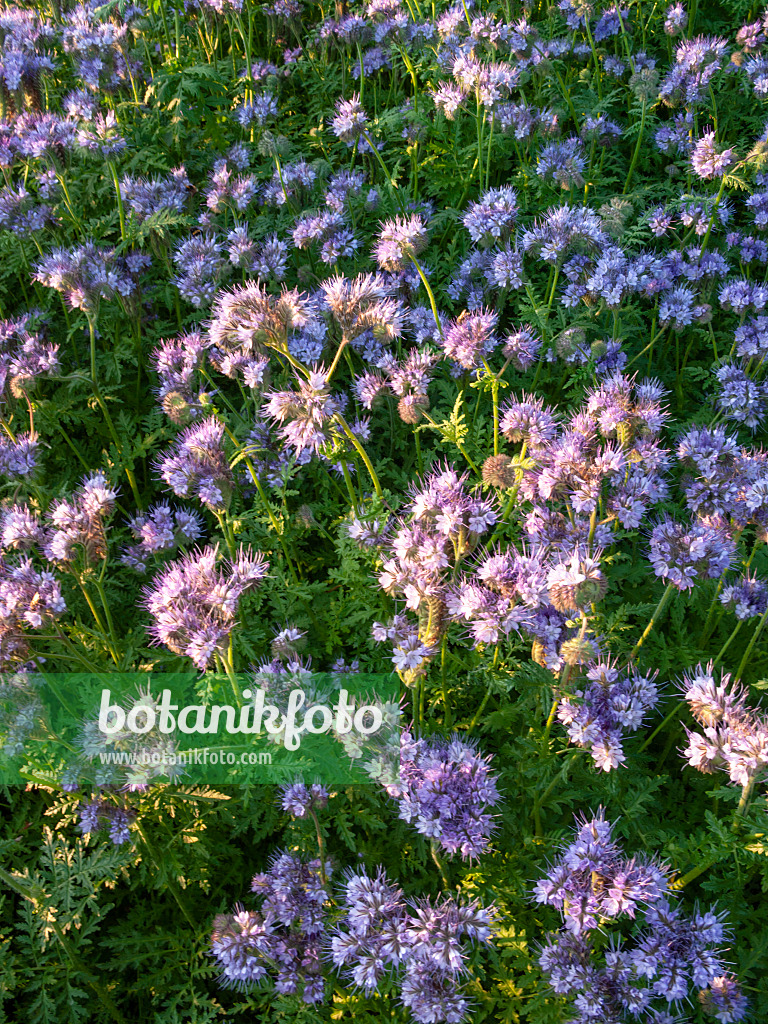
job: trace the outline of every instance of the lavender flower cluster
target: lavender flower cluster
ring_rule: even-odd
[[[213,923],[212,951],[224,983],[242,990],[259,983],[274,969],[276,991],[282,994],[300,993],[306,1004],[322,1002],[326,991],[322,970],[322,943],[326,933],[325,910],[328,894],[324,880],[331,869],[330,862],[322,866],[318,861],[305,863],[286,851],[273,856],[269,871],[254,875],[251,890],[263,898],[260,912],[238,906],[232,915],[218,915]]]
[[[577,823],[574,840],[565,846],[561,856],[535,888],[535,901],[556,907],[564,917],[564,928],[545,943],[538,959],[556,993],[572,998],[578,1024],[598,1019],[615,1021],[646,1020],[671,1020],[673,1011],[688,999],[692,987],[699,989],[718,1020],[725,1022],[743,1020],[747,1002],[725,970],[722,946],[726,938],[725,914],[713,907],[708,912],[697,907],[689,917],[671,899],[667,869],[655,861],[626,857],[613,836],[613,828],[601,810],[595,818]],[[631,941],[616,931],[599,952],[590,934],[625,917],[637,922]]]
[[[495,778],[489,771],[489,759],[479,754],[475,742],[462,740],[457,734],[448,739],[437,738],[430,740],[414,737],[407,730],[400,737],[399,777],[385,785],[386,792],[397,801],[399,818],[414,825],[417,832],[434,841],[450,855],[458,853],[465,859],[477,859],[488,848],[493,827],[493,816],[487,811],[500,800]]]
[[[768,720],[763,713],[748,706],[746,690],[737,683],[732,683],[730,673],[719,672],[719,680],[711,663],[706,667],[699,665],[684,676],[682,687],[685,699],[701,731],[686,730],[689,745],[681,752],[691,767],[708,774],[720,769],[727,771],[731,782],[744,787],[750,786],[763,777],[768,769]]]
[[[372,877],[363,869],[346,872],[335,913],[330,910],[331,896],[327,882],[332,863],[304,862],[288,852],[274,855],[269,871],[255,875],[251,889],[262,898],[260,911],[237,907],[233,915],[219,915],[213,923],[212,952],[225,984],[247,990],[274,973],[275,990],[282,994],[300,994],[305,1004],[322,1003],[328,985],[322,963],[326,958],[344,978],[370,995],[394,982],[399,987],[402,1002],[416,1021],[431,1024],[462,1021],[471,1006],[461,984],[466,975],[468,944],[489,942],[493,928],[493,911],[474,901],[459,903],[453,896],[437,900],[407,901],[399,888],[391,883],[381,867]]]
[[[656,706],[659,698],[658,688],[653,679],[657,673],[642,675],[633,667],[621,672],[614,662],[601,660],[587,666],[585,679],[571,696],[562,698],[558,703],[557,717],[566,726],[570,741],[588,749],[596,766],[606,772],[617,767],[626,760],[622,745],[623,730],[635,732],[640,728],[647,712]]]
[[[394,971],[403,1004],[420,1024],[461,1021],[469,1014],[471,1004],[460,983],[467,972],[467,943],[488,943],[493,933],[494,917],[492,909],[483,907],[477,900],[462,904],[452,896],[437,900],[406,901],[401,889],[390,882],[383,869],[372,877],[362,870],[348,872],[344,881],[340,905],[342,916],[332,933],[330,954],[333,964],[355,985],[372,995]]]
[[[768,541],[768,455],[760,445],[768,417],[768,134],[755,123],[768,92],[768,16],[736,28],[731,39],[709,33],[707,12],[678,2],[643,12],[638,5],[562,0],[512,17],[473,0],[435,10],[392,0],[339,1],[329,16],[300,0],[185,0],[183,7],[51,3],[52,17],[14,5],[0,11],[0,229],[19,264],[4,270],[0,326],[0,666],[112,659],[129,648],[115,630],[104,585],[112,554],[127,569],[150,575],[140,610],[152,642],[203,671],[252,659],[252,675],[281,707],[294,685],[314,687],[319,645],[330,659],[337,639],[360,647],[352,664],[381,665],[382,657],[354,632],[369,628],[356,589],[366,554],[383,619],[371,627],[410,693],[412,727],[365,763],[443,873],[440,852],[474,861],[488,851],[500,796],[496,775],[471,738],[451,732],[451,695],[469,693],[476,668],[544,679],[557,700],[542,734],[545,771],[555,717],[604,774],[630,761],[624,745],[662,700],[656,674],[634,659],[667,604],[659,605],[628,662],[614,654],[633,609],[623,571],[650,566],[641,587],[664,591],[662,602],[712,597],[703,632],[708,641],[729,613],[758,621],[737,673],[700,665],[683,678],[698,729],[688,732],[687,763],[743,787],[739,816],[768,763],[768,727],[738,682],[768,615],[761,545]],[[491,941],[495,911],[451,895],[407,899],[382,868],[348,870],[337,894],[331,890],[332,857],[308,861],[293,849],[254,877],[258,908],[218,916],[212,951],[226,983],[244,990],[273,977],[277,992],[320,1005],[329,991],[330,974],[374,997],[394,992],[417,1022],[463,1020],[472,1011],[467,987],[471,949]],[[743,1019],[747,1004],[723,960],[724,914],[697,908],[687,915],[672,900],[669,871],[659,860],[625,857],[602,812],[579,826],[535,898],[561,911],[565,929],[541,951],[540,965],[580,1021],[675,1020],[694,988],[705,1011],[723,1022]],[[135,505],[104,468],[75,488],[46,486],[40,467],[54,426],[81,457],[67,430],[71,395],[104,418],[111,438],[101,463],[127,475]],[[80,830],[128,842],[133,812],[115,793],[89,798],[80,806]],[[265,603],[280,610],[272,636],[246,621],[244,595],[265,581],[272,541],[277,580]],[[279,802],[286,815],[311,820],[327,805],[330,791],[298,781],[281,788]],[[32,691],[19,698],[9,748],[18,753],[30,735]],[[671,414],[686,407],[690,383],[704,390],[693,423],[674,425]],[[67,586],[79,588],[100,629],[83,629]],[[200,511],[154,496],[146,451],[161,489]],[[109,526],[119,498],[123,537],[114,545]],[[747,97],[748,122],[731,116],[731,100]],[[498,691],[491,686],[473,718],[470,733]],[[164,420],[143,399],[151,384]],[[430,677],[440,656],[441,701]],[[318,628],[318,616],[333,613],[333,631]],[[150,385],[145,378],[145,341],[150,338]]]
[[[262,581],[267,575],[269,567],[262,554],[241,547],[234,559],[220,561],[218,545],[187,554],[172,562],[144,590],[146,607],[152,618],[151,634],[155,642],[165,646],[174,653],[188,657],[203,672],[217,656],[226,658],[230,635],[237,622],[239,603],[244,594]]]

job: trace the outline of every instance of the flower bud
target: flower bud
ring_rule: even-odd
[[[560,654],[567,665],[576,666],[585,664],[593,660],[599,653],[597,646],[593,641],[586,637],[575,637],[563,643],[560,650]]]
[[[491,486],[507,489],[513,487],[516,482],[516,472],[514,462],[509,456],[501,454],[487,458],[482,466],[482,474],[483,482]]]
[[[186,426],[190,424],[193,418],[190,404],[184,396],[179,392],[168,392],[162,399],[162,408],[164,412],[175,425],[180,426]]]
[[[417,425],[423,418],[423,412],[430,407],[429,399],[427,395],[423,394],[411,394],[402,397],[398,403],[398,412],[402,421],[411,425]]]

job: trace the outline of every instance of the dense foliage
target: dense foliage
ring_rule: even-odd
[[[638,1021],[765,1020],[768,720],[759,707],[768,667],[768,455],[766,451],[768,320],[768,20],[745,0],[700,4],[494,3],[199,0],[70,4],[40,1],[0,10],[0,696],[3,755],[29,782],[3,788],[0,992],[4,1021],[383,1021]],[[92,730],[66,755],[53,723],[41,734],[36,701],[48,673],[188,673],[238,686],[250,674],[279,694],[322,673],[398,673],[404,732],[365,785],[292,778],[217,787],[80,770],[99,745]]]

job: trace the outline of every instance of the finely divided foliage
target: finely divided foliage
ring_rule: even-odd
[[[662,4],[487,0],[150,0],[29,0],[0,10],[0,766],[24,784],[2,788],[0,1020],[53,1024],[117,1021],[482,1022],[664,1024],[766,1020],[768,719],[761,696],[768,685],[768,375],[768,15],[746,0]],[[326,704],[363,673],[396,680],[398,697],[368,696],[393,732],[364,744],[336,726],[327,742],[359,766],[364,785],[317,776],[302,757],[225,775],[220,786],[196,784],[179,768],[104,761],[102,755],[175,752],[177,737],[100,731],[82,678],[71,693],[62,679],[136,674],[125,715],[157,714],[164,679],[188,672],[200,703],[245,706],[256,688],[284,711],[297,687]]]

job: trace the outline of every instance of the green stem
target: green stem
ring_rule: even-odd
[[[276,519],[270,505],[266,494],[250,459],[246,458],[245,462],[251,476],[264,505],[271,523],[278,537],[290,573],[295,584],[299,583],[298,577],[283,537]]]
[[[740,679],[747,665],[752,652],[762,631],[768,616],[768,607],[761,617],[757,625],[747,648],[743,656],[733,681],[737,683]]]
[[[449,730],[452,725],[452,710],[448,694],[447,685],[446,656],[447,636],[443,636],[441,647],[441,673],[442,695],[445,711],[445,716],[444,727]]]
[[[490,168],[495,122],[495,116],[492,112],[486,163],[486,169],[485,190],[489,189]]]
[[[543,738],[545,751],[547,749],[552,726],[554,722],[558,706],[559,706],[560,698],[556,697],[553,702],[546,722],[544,736]],[[564,674],[563,687],[567,682],[569,673]]]
[[[649,635],[665,609],[670,599],[675,588],[674,584],[669,583],[666,588],[643,633],[638,640],[629,657],[630,660],[633,660]]]
[[[451,886],[446,867],[439,855],[437,851],[437,841],[433,838],[430,842],[431,855],[434,862],[438,869],[443,885],[446,889],[450,889]]]
[[[731,832],[736,832],[739,827],[741,820],[746,812],[754,785],[754,778],[750,778],[743,786],[740,798],[731,827]],[[674,885],[674,889],[682,889],[692,881],[699,877],[715,864],[719,858],[710,858],[708,861],[692,869]]]
[[[491,685],[489,684],[483,699],[467,729],[467,735],[470,735],[476,726],[491,696]]]
[[[63,173],[56,172],[56,176],[64,197],[65,204],[76,229],[79,234],[83,233],[82,225],[75,213]]]
[[[553,67],[554,72],[560,86],[563,97],[568,106],[575,127],[578,128],[579,124],[575,108],[572,101],[570,91],[563,80],[559,71]]]
[[[733,640],[735,639],[744,623],[744,620],[739,620],[736,625],[736,626],[726,641],[721,650],[715,659],[713,664],[716,665],[722,660],[728,648]]]
[[[378,150],[375,146],[367,132],[364,129],[361,133],[366,140],[380,166],[391,189],[395,199],[403,213],[405,212],[405,202],[399,194],[397,184],[391,176],[387,167]]]
[[[226,653],[219,655],[219,659],[232,687],[233,692],[236,701],[239,707],[243,707],[243,698],[242,693],[234,667],[234,662],[232,644],[232,639],[230,634],[230,641]]]
[[[97,381],[96,368],[95,322],[93,317],[89,315],[87,319],[89,327],[91,384],[94,396],[102,412],[108,429],[116,448],[122,459],[125,459],[124,450]],[[136,479],[133,470],[124,465],[124,470],[128,479],[137,507],[142,509],[142,503]]]
[[[341,356],[348,344],[348,340],[346,336],[343,336],[326,377],[326,384],[329,382],[335,371]]]
[[[718,601],[718,597],[721,591],[723,584],[723,580],[719,580],[709,608],[701,634],[700,647],[704,648],[709,638],[712,624],[712,620],[714,616]]]
[[[414,435],[416,454],[417,469],[420,476],[423,476],[424,472],[419,429],[418,428],[413,431]]]
[[[640,126],[637,140],[630,165],[626,181],[621,195],[626,195],[630,187],[642,144],[645,124],[647,105],[647,100],[643,99]]]
[[[384,496],[375,470],[368,456],[363,447],[341,414],[337,413],[334,418],[338,422],[364,462],[374,487],[376,494],[379,499],[383,500]]]
[[[706,249],[707,245],[717,214],[725,186],[725,174],[723,174],[720,187],[716,197],[712,212],[707,229],[706,233],[702,242],[699,254],[703,255]]]
[[[483,107],[483,117],[481,123],[481,107],[479,95],[479,89],[476,94],[476,119],[477,137],[478,157],[477,161],[478,167],[479,185],[481,192],[483,188],[483,164],[482,160],[483,138],[483,131],[485,116],[485,111]]]
[[[647,748],[656,736],[664,729],[671,719],[681,712],[685,707],[687,702],[684,700],[675,705],[662,721],[651,733],[644,741],[637,752],[640,753]]]
[[[94,581],[106,618],[109,633],[112,643],[112,648],[115,652],[118,647],[118,642],[110,608],[103,583],[98,577]]]
[[[104,625],[93,602],[91,597],[86,588],[82,580],[78,580],[81,591],[88,605],[98,629],[105,639],[107,636],[107,630]],[[110,654],[117,665],[119,660],[111,643],[109,643]]]
[[[440,320],[437,307],[436,300],[430,285],[422,268],[415,256],[411,254],[410,258],[418,272],[427,293],[435,322],[442,339],[443,336],[443,329]]]
[[[328,880],[326,870],[325,846],[319,821],[313,808],[310,805],[309,812],[314,822],[319,851],[320,871],[321,880],[325,886]]]
[[[120,228],[121,240],[125,243],[126,235],[125,214],[119,179],[115,165],[112,160],[107,160],[107,164],[115,187]]]
[[[215,514],[226,543],[230,558],[234,561],[237,557],[237,550],[235,541],[230,527],[227,521],[225,513],[216,510]]]
[[[357,496],[355,492],[352,480],[344,457],[342,457],[340,464],[343,476],[355,515],[359,515],[359,509]]]

